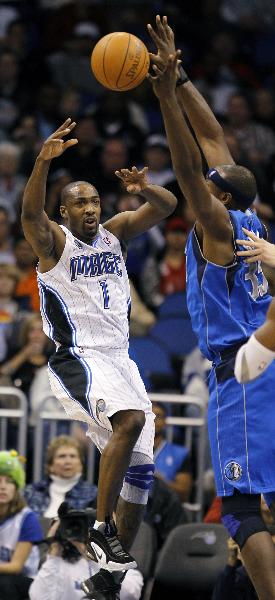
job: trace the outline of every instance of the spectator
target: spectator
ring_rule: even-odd
[[[65,500],[71,508],[82,509],[94,505],[97,493],[97,488],[83,479],[84,456],[83,447],[72,437],[63,435],[53,439],[48,446],[46,453],[46,478],[40,482],[28,485],[25,490],[24,495],[30,506],[38,515],[50,518],[56,517],[59,506]]]
[[[229,127],[231,127],[239,141],[242,152],[246,153],[250,162],[257,165],[266,164],[275,150],[275,135],[271,128],[256,122],[252,120],[252,115],[250,106],[245,96],[239,93],[231,96],[227,109],[227,118]]]
[[[212,597],[212,600],[257,600],[258,596],[250,579],[245,569],[239,548],[235,541],[231,537],[228,540],[228,561],[226,566],[216,582]],[[273,543],[275,543],[275,529],[274,525],[268,528],[272,536]]]
[[[16,264],[20,273],[20,278],[16,290],[16,297],[22,308],[28,310],[39,311],[40,304],[36,270],[37,260],[38,260],[29,243],[23,238],[17,240],[14,249],[16,260]]]
[[[7,209],[1,206],[1,199],[0,202],[0,265],[7,264],[15,265],[15,256],[13,250],[13,240],[11,235],[10,226],[10,222]]]
[[[140,280],[142,273],[144,263],[149,254],[159,252],[164,246],[164,237],[158,225],[154,225],[150,230],[143,233],[130,240],[127,246],[127,260],[126,264],[129,277],[139,291],[140,286]],[[136,195],[122,192],[118,197],[116,205],[116,212],[120,212],[136,210],[143,203],[143,199]]]
[[[28,103],[30,93],[26,88],[25,82],[21,80],[20,73],[19,62],[15,54],[11,51],[5,48],[0,51],[0,130],[2,129],[3,133],[7,134],[8,130],[12,127],[20,112],[26,110]]]
[[[101,204],[102,208],[101,219],[104,223],[105,219],[109,218],[115,214],[115,206],[117,202],[119,194],[122,192],[121,180],[115,175],[115,171],[127,167],[129,160],[128,148],[125,142],[122,138],[111,138],[106,140],[103,144],[100,155],[100,161],[98,173],[95,176],[92,181],[98,192],[101,199]]]
[[[92,49],[98,39],[100,34],[99,29],[95,23],[86,21],[77,23],[70,38],[66,41],[62,49],[48,56],[48,63],[54,82],[63,90],[73,87],[83,94],[92,99],[100,93],[101,89],[99,84],[95,78],[91,75],[90,58]]]
[[[85,558],[85,544],[81,542],[68,542],[64,545],[54,541],[50,546],[46,560],[43,564],[30,588],[29,593],[30,600],[79,600],[83,599],[83,592],[81,588],[81,583],[99,571],[97,564]],[[143,578],[140,571],[131,569],[126,572],[126,575],[122,583],[120,594],[120,600],[139,600],[143,585]],[[48,537],[54,536],[59,525],[59,521],[57,521],[51,527],[48,533]],[[49,581],[51,591],[49,597]]]
[[[154,528],[157,538],[157,549],[160,550],[168,535],[173,528],[180,524],[183,524],[187,522],[187,517],[179,496],[178,493],[169,487],[168,483],[156,476],[150,489],[144,520]]]
[[[39,137],[44,140],[56,129],[58,121],[58,110],[60,99],[60,87],[44,79],[42,84],[37,91],[37,96],[35,100],[35,105],[36,109],[35,116],[37,124]]]
[[[111,94],[108,92],[101,96],[97,109],[92,113],[98,126],[100,135],[103,139],[111,137],[122,138],[129,148],[134,150],[136,156],[143,138],[147,133],[148,129],[148,125],[145,113],[140,104],[130,99],[127,94]]]
[[[155,476],[158,477],[166,483],[168,487],[176,492],[182,502],[189,500],[192,486],[191,464],[188,449],[184,447],[167,441],[165,437],[166,417],[166,410],[164,405],[153,401],[153,411],[156,417],[155,424],[154,456],[155,466]]]
[[[83,117],[78,120],[75,130],[75,136],[78,140],[78,144],[71,148],[72,152],[63,154],[56,162],[57,168],[54,170],[64,169],[68,170],[72,177],[72,180],[81,180],[88,181],[95,185],[95,179],[99,166],[98,156],[99,152],[98,131],[97,124],[93,118],[87,117]]]
[[[61,192],[64,187],[73,180],[71,175],[69,171],[64,168],[60,168],[52,173],[51,177],[49,177],[49,185],[47,197],[46,202],[46,211],[49,218],[59,222],[63,221],[60,212],[60,204]]]
[[[146,306],[142,301],[135,287],[131,281],[130,282],[131,305],[130,322],[130,336],[142,336],[146,335],[154,324],[155,324],[156,318],[153,312],[149,310]]]
[[[33,547],[33,543],[43,538],[39,522],[33,511],[28,508],[20,492],[24,486],[25,478],[24,470],[16,452],[0,451],[0,599],[5,600],[25,600],[32,578],[37,574],[39,559],[38,547]]]
[[[264,88],[260,88],[255,92],[254,97],[254,116],[257,121],[262,124],[272,128],[274,131],[275,125],[275,110],[274,95],[270,89]]]
[[[31,114],[23,114],[17,122],[11,134],[12,139],[20,149],[21,153],[20,168],[20,172],[27,176],[30,174],[35,159],[39,150],[41,144],[41,140],[39,136],[38,126],[36,117]]]
[[[21,153],[20,149],[18,145],[10,142],[0,142],[0,206],[4,206],[8,213],[9,219],[11,223],[15,222],[18,215],[25,183],[25,179],[19,172],[19,164]]]
[[[13,384],[20,388],[28,398],[31,385],[34,379],[36,372],[47,363],[50,354],[52,350],[52,346],[47,337],[44,333],[42,327],[42,321],[39,314],[35,314],[27,317],[22,325],[21,332],[21,347],[18,352],[14,353],[12,356],[8,356],[8,360],[1,365],[0,370],[1,374],[10,376]]]
[[[170,183],[175,181],[175,177],[171,165],[170,153],[166,139],[163,135],[154,134],[147,137],[145,141],[143,154],[144,160],[144,165],[148,166],[148,179],[150,183],[166,187]]]
[[[19,274],[15,266],[7,264],[0,264],[0,361],[5,360],[8,352],[8,343],[13,333],[15,333],[14,328],[15,322],[18,326],[18,322],[20,319],[20,313],[18,304],[14,299],[14,292],[19,279]],[[1,210],[0,212],[0,224],[1,222]]]
[[[148,256],[145,262],[141,280],[141,289],[142,295],[147,305],[152,309],[156,310],[161,304],[166,296],[175,292],[184,291],[186,285],[185,256],[185,245],[187,238],[187,232],[188,230],[186,222],[180,217],[174,217],[166,222],[165,235],[166,243],[161,255],[158,259],[154,256]]]

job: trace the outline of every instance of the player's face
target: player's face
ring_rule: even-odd
[[[62,215],[67,219],[69,228],[74,235],[80,239],[88,243],[96,237],[98,230],[101,210],[100,203],[100,199],[96,190],[91,184],[81,184],[72,190],[68,198],[65,214]]]
[[[228,203],[224,199],[227,195],[214,184],[213,181],[207,179],[206,182],[207,185],[211,194],[214,196],[224,204]]]

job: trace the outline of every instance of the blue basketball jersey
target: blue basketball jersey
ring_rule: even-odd
[[[194,227],[189,235],[186,247],[187,271],[187,301],[193,328],[198,337],[200,349],[203,355],[213,361],[221,360],[223,352],[247,340],[254,331],[264,322],[271,297],[267,292],[268,285],[259,261],[249,265],[245,263],[243,258],[236,256],[232,265],[226,267],[217,265],[204,258]],[[260,220],[252,210],[248,209],[246,212],[229,210],[233,231],[233,240],[237,250],[235,239],[245,239],[242,227],[246,228],[260,237],[266,237],[266,231]]]

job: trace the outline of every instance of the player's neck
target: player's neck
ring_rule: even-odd
[[[95,234],[88,237],[84,236],[77,232],[76,232],[72,229],[70,229],[67,225],[68,230],[72,233],[72,235],[80,241],[88,245],[92,245],[92,244],[98,236],[99,235],[99,231],[97,229],[97,232]]]

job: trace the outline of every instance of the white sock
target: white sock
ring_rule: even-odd
[[[100,525],[104,524],[104,522],[101,522],[97,520],[95,520],[93,527],[94,529],[98,529]]]

